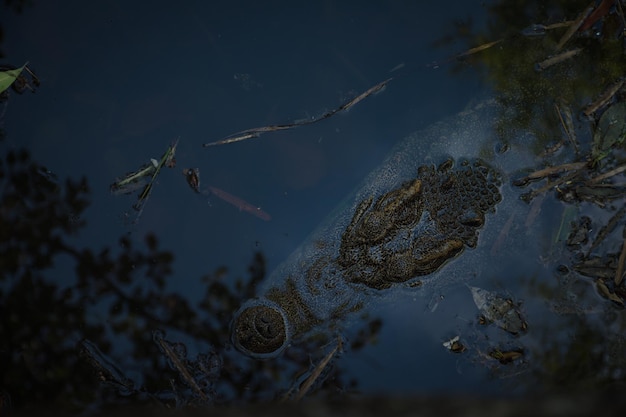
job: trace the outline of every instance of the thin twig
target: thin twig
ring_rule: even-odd
[[[337,345],[329,352],[315,368],[312,372],[310,376],[300,385],[300,388],[294,399],[298,401],[303,398],[305,394],[309,391],[313,384],[319,377],[330,361],[342,347],[342,342],[341,337],[338,337]]]
[[[456,55],[456,58],[459,58],[471,55],[482,51],[490,48],[494,46],[503,41],[503,39],[498,39],[498,40],[486,43],[473,48],[471,48],[464,52]]]
[[[168,148],[162,156],[155,169],[148,184],[144,188],[140,194],[137,201],[132,207],[138,212],[135,219],[135,223],[138,222],[147,201],[151,193],[157,178],[163,166],[169,166],[173,164],[175,160],[176,149],[180,138],[177,138]]]
[[[590,179],[587,183],[588,185],[596,184],[599,182],[616,175],[626,171],[626,164],[625,164],[618,167],[604,173],[595,177]]]
[[[582,51],[582,48],[576,48],[571,50],[570,50],[548,58],[543,61],[539,62],[536,66],[537,70],[540,71],[544,70],[552,66],[562,62],[569,59],[573,57]]]
[[[563,172],[570,171],[577,171],[587,166],[587,162],[576,162],[574,163],[568,163],[556,166],[548,167],[541,169],[530,174],[524,178],[520,180],[522,182],[530,180],[539,179],[552,175]]]
[[[576,169],[576,171],[572,172],[565,176],[560,178],[555,181],[546,183],[547,184],[540,188],[531,192],[529,198],[532,199],[546,191],[547,191],[557,186],[571,181],[579,175],[579,173]]]
[[[614,230],[618,223],[626,213],[626,206],[624,206],[613,215],[609,220],[605,226],[601,228],[597,235],[595,239],[592,243],[587,253],[587,258],[595,248]]]
[[[583,112],[585,116],[589,117],[599,109],[606,105],[612,98],[621,88],[624,84],[625,80],[621,79],[607,87],[605,91],[593,102],[586,107]]]
[[[559,51],[580,27],[584,21],[594,9],[595,2],[592,2],[578,17],[562,37],[554,50]]]
[[[381,91],[394,78],[390,78],[375,85],[356,97],[349,100],[335,109],[324,113],[318,117],[281,125],[272,125],[249,129],[232,134],[220,140],[203,144],[203,147],[207,147],[228,144],[258,137],[263,133],[292,129],[300,126],[312,124],[331,117],[337,113],[348,110],[355,105],[367,97]]]
[[[260,135],[257,133],[243,133],[241,134],[236,134],[235,136],[226,138],[216,142],[203,144],[203,147],[207,147],[211,146],[227,144],[258,137]]]
[[[207,397],[189,371],[186,366],[172,349],[167,341],[162,338],[158,338],[157,343],[158,341],[159,346],[170,360],[180,374],[188,385],[196,392],[203,401],[207,401]]]

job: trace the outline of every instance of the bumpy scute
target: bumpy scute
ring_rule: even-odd
[[[479,231],[485,223],[485,216],[502,199],[499,189],[502,180],[496,171],[481,161],[462,161],[457,168],[451,158],[439,166],[425,165],[418,169],[415,177],[389,190],[380,190],[357,201],[349,224],[337,229],[341,234],[340,241],[329,241],[325,250],[307,252],[308,258],[299,258],[294,267],[264,291],[263,296],[246,303],[237,314],[233,322],[233,343],[242,352],[258,358],[266,358],[278,355],[293,339],[313,328],[333,321],[362,308],[363,302],[360,297],[369,288],[379,290],[434,272],[465,249],[477,245]]]
[[[342,238],[338,262],[343,268],[345,277],[349,282],[361,283],[376,289],[384,289],[397,282],[403,282],[415,277],[432,273],[450,259],[462,252],[465,246],[476,247],[479,230],[484,224],[486,213],[492,210],[502,197],[499,191],[501,180],[497,172],[480,160],[461,162],[456,170],[452,160],[448,160],[436,168],[431,165],[421,166],[417,171],[417,178],[403,184],[398,188],[385,193],[377,199],[366,199],[360,204]]]

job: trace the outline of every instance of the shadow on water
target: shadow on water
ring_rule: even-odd
[[[166,279],[170,276],[173,253],[159,248],[157,236],[148,234],[142,247],[134,247],[129,237],[121,236],[118,247],[97,249],[72,246],[68,241],[86,225],[81,216],[89,203],[89,188],[85,179],[60,181],[43,166],[31,160],[27,150],[9,150],[0,163],[1,196],[0,203],[0,253],[1,285],[0,298],[0,386],[2,394],[2,408],[44,405],[62,409],[79,409],[88,405],[99,404],[155,402],[174,407],[192,404],[230,404],[275,399],[293,382],[307,376],[313,364],[328,352],[322,348],[333,340],[312,340],[292,350],[278,361],[247,361],[230,348],[230,323],[233,313],[243,301],[254,295],[256,285],[266,275],[263,255],[257,252],[248,269],[249,276],[227,284],[219,279],[227,272],[224,267],[200,278],[206,285],[205,297],[194,307],[180,296],[164,289]],[[330,366],[316,382],[315,388],[337,392],[353,387],[353,381],[344,381],[339,368]],[[50,270],[63,258],[70,258],[76,277],[74,285],[60,286]],[[377,319],[369,321],[349,344],[356,351],[377,335],[380,323]],[[195,358],[187,357],[186,346],[179,339],[204,348]],[[115,345],[123,340],[130,342],[129,355],[122,361]],[[140,376],[135,380],[128,375],[130,369]],[[178,336],[167,337],[170,330]]]

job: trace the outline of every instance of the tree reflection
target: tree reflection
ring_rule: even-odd
[[[511,114],[504,118],[506,125],[500,126],[503,132],[516,131],[533,133],[537,140],[534,144],[537,153],[543,152],[547,143],[561,136],[561,124],[557,110],[571,107],[571,112],[577,114],[592,98],[597,96],[611,83],[623,76],[626,58],[623,52],[623,39],[619,29],[623,24],[623,17],[617,12],[609,13],[591,29],[577,32],[562,48],[557,47],[567,28],[557,25],[547,30],[531,30],[532,26],[544,28],[568,19],[575,19],[590,3],[584,0],[570,1],[562,0],[552,1],[548,4],[537,1],[507,0],[493,3],[486,7],[489,14],[488,24],[483,31],[472,31],[471,22],[457,22],[455,32],[441,40],[442,44],[459,39],[470,48],[501,40],[497,45],[462,57],[463,62],[456,65],[454,71],[459,72],[468,64],[478,67],[487,83],[494,88],[497,98]],[[564,51],[571,51],[579,48],[581,52],[575,56],[543,70],[539,70],[537,64]]]
[[[102,325],[87,323],[83,303],[72,288],[61,288],[43,277],[43,271],[54,265],[54,258],[63,252],[66,246],[64,235],[75,234],[82,225],[78,218],[87,205],[85,179],[60,185],[44,167],[32,162],[26,151],[9,151],[0,164],[0,179],[3,183],[0,204],[0,265],[2,284],[0,296],[0,374],[2,378],[2,389],[9,394],[14,404],[61,402],[65,407],[93,396],[95,384],[91,375],[79,362],[73,351],[76,330],[82,329],[86,336],[106,345],[102,338],[103,329]],[[62,395],[74,391],[73,396]]]
[[[591,150],[594,145],[590,132],[597,131],[599,107],[590,112],[585,106],[623,78],[625,69],[623,1],[592,1],[598,19],[587,20],[583,11],[589,8],[589,1],[555,1],[549,2],[508,0],[492,2],[488,7],[489,19],[484,30],[472,30],[471,22],[457,22],[455,33],[442,39],[442,44],[461,39],[470,50],[461,55],[453,71],[459,72],[468,64],[478,67],[506,113],[500,119],[499,129],[507,143],[516,143],[525,148],[531,147],[536,155],[545,156],[539,162],[548,166],[577,161],[585,168],[574,174],[560,175],[556,170],[547,175],[559,187],[547,186],[533,192],[533,197],[555,188],[560,199],[568,204],[576,203],[568,209],[582,215],[593,213],[599,221],[622,224],[623,192],[607,197],[624,179],[601,172]],[[524,283],[531,293],[549,305],[554,315],[546,315],[542,321],[529,323],[529,337],[524,340],[524,357],[516,362],[501,366],[486,354],[479,359],[493,365],[494,376],[503,378],[515,375],[515,386],[522,382],[529,389],[538,393],[561,391],[568,393],[613,387],[624,382],[626,375],[623,302],[624,286],[615,279],[619,253],[610,254],[612,269],[604,279],[595,264],[585,270],[594,270],[590,275],[581,271],[580,262],[596,257],[605,259],[606,253],[622,246],[624,238],[613,240],[604,247],[586,245],[587,255],[576,254],[571,261],[562,258],[554,279],[544,276]],[[610,146],[610,154],[604,161],[607,169],[624,165],[622,137]],[[563,21],[576,19],[579,15],[583,23],[570,39],[565,37],[569,25],[558,25]],[[605,106],[624,101],[624,88],[608,96]],[[576,53],[552,65],[545,65],[547,59],[568,51]],[[609,224],[599,224],[596,234],[598,240]],[[588,206],[593,203],[605,211],[601,216]],[[550,250],[563,252],[564,239]],[[597,187],[585,197],[584,186]],[[605,294],[593,288],[604,284]],[[515,348],[522,341],[516,340],[508,349]],[[570,145],[570,151],[555,152]],[[608,298],[600,301],[598,293]],[[564,229],[568,230],[564,214]],[[594,183],[588,179],[598,177]]]
[[[534,382],[528,385],[538,392],[595,392],[617,387],[626,382],[626,340],[623,335],[624,321],[623,310],[619,309],[608,300],[601,300],[593,289],[593,284],[562,265],[553,282],[532,281],[527,284],[532,292],[546,301],[556,315],[550,320],[540,323],[536,323],[533,330],[536,340],[530,348],[530,372],[526,379]]]
[[[75,410],[94,404],[155,402],[169,406],[244,403],[274,399],[309,371],[313,365],[328,352],[323,348],[334,336],[308,340],[289,349],[283,357],[270,361],[250,360],[230,347],[230,323],[233,313],[241,303],[254,295],[256,285],[265,275],[265,262],[262,254],[256,254],[249,267],[248,276],[228,283],[219,278],[227,272],[224,267],[202,277],[207,289],[201,303],[195,307],[178,294],[165,291],[166,278],[172,274],[173,252],[159,248],[157,236],[147,235],[139,245],[127,236],[120,237],[118,248],[91,249],[73,246],[69,239],[85,226],[84,212],[89,203],[89,189],[86,179],[61,181],[45,167],[32,161],[27,150],[8,151],[0,163],[0,271],[0,392],[16,408],[33,405]],[[316,382],[318,389],[333,392],[351,387],[352,381],[345,381],[340,368],[331,365]],[[359,349],[378,333],[379,321],[370,319],[352,340],[352,349]],[[67,285],[58,283],[59,262],[70,258],[75,279]],[[131,342],[130,356],[121,361],[116,345]],[[187,357],[184,342],[203,347],[197,357]],[[190,388],[196,381],[200,388]]]

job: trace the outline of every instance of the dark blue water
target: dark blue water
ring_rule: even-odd
[[[19,12],[2,11],[4,62],[18,66],[27,61],[42,81],[35,94],[11,95],[4,114],[5,150],[24,148],[59,179],[85,177],[89,185],[89,207],[80,217],[87,225],[67,243],[97,252],[108,246],[114,254],[123,249],[118,240],[124,235],[135,247],[142,247],[146,233],[155,234],[160,248],[174,253],[172,269],[164,287],[194,305],[204,300],[207,283],[200,278],[224,266],[227,272],[218,279],[230,289],[237,278],[245,277],[255,253],[263,254],[267,276],[298,247],[402,139],[491,95],[493,86],[483,81],[473,64],[446,63],[449,58],[469,47],[462,42],[436,43],[456,31],[455,22],[471,22],[473,30],[484,28],[490,18],[484,2],[367,2],[356,5],[343,2],[193,2],[137,5],[114,1],[98,4],[66,1],[62,5],[36,1]],[[483,251],[467,251],[468,260],[453,263],[449,279],[442,270],[442,284],[420,289],[393,288],[367,302],[368,319],[355,319],[346,327],[350,340],[367,320],[380,316],[384,326],[362,349],[347,350],[335,363],[343,375],[335,391],[389,394],[456,392],[499,395],[522,392],[527,388],[505,376],[531,373],[518,364],[506,369],[488,361],[489,338],[476,323],[477,312],[465,282],[510,294],[524,282],[553,278],[558,261],[540,256],[548,248],[564,207],[552,199],[542,209],[547,218],[523,224],[529,210],[505,174],[504,203],[491,220],[495,226],[485,232]],[[132,208],[137,196],[112,196],[108,187],[117,178],[160,156],[175,139],[180,137],[174,169],[164,168],[138,221]],[[389,77],[395,77],[381,93],[368,97],[349,110],[321,122],[228,145],[205,148],[201,145],[245,129],[318,117]],[[190,357],[209,350],[235,358],[221,371],[223,379],[256,365],[221,339],[222,345],[177,333],[174,321],[167,329],[173,340],[185,341]],[[269,222],[231,205],[214,194],[192,192],[181,172],[186,168],[200,168],[201,191],[214,186],[264,209],[272,218]],[[123,364],[137,381],[142,381],[142,365],[123,359],[133,350],[131,327],[112,336],[109,355]],[[61,255],[45,276],[61,288],[77,281],[74,261]],[[106,302],[96,299],[86,312],[89,322],[101,324],[108,333],[112,322]],[[495,163],[513,172],[536,161],[517,143],[520,153]],[[478,140],[476,144],[459,143],[439,154],[480,156],[478,147],[495,148]],[[294,384],[286,371],[260,398],[274,398]],[[529,298],[532,290],[524,289],[515,298],[526,298],[528,315],[539,319],[544,303]],[[462,333],[471,353],[453,354],[442,343]],[[506,236],[518,237],[492,249],[508,220],[516,219]],[[226,402],[246,401],[246,397],[216,384]],[[309,363],[317,363],[333,346],[329,341],[320,351],[310,352]],[[529,337],[505,339],[512,350]],[[88,337],[76,328],[68,345]],[[132,280],[141,288],[140,272]],[[534,22],[523,21],[517,31]],[[353,379],[357,386],[341,383]],[[155,348],[145,354],[159,355]]]
[[[109,243],[126,230],[119,217],[134,201],[109,195],[108,187],[115,178],[133,170],[151,158],[158,158],[174,138],[180,137],[176,169],[162,175],[137,228],[138,236],[151,229],[177,253],[177,288],[194,295],[197,275],[219,264],[230,265],[234,274],[256,249],[263,248],[270,269],[283,259],[341,199],[380,161],[394,143],[411,132],[461,108],[481,90],[470,69],[460,77],[451,77],[445,69],[424,69],[423,65],[446,58],[459,51],[459,46],[433,49],[432,44],[453,21],[470,13],[479,24],[485,18],[480,7],[459,8],[452,12],[400,4],[351,7],[339,4],[314,5],[283,3],[264,5],[237,3],[187,6],[131,7],[125,4],[87,7],[71,2],[59,7],[36,4],[21,15],[9,14],[3,19],[7,38],[4,49],[11,62],[29,61],[39,72],[45,87],[27,100],[14,100],[8,109],[6,127],[16,145],[22,145],[60,177],[86,175],[93,191],[88,226],[81,236],[93,245]],[[390,70],[402,63],[407,76],[348,112],[316,125],[227,146],[204,149],[199,145],[244,129],[310,117],[332,108],[390,76]],[[179,172],[186,167],[200,167],[202,184],[215,186],[260,206],[273,217],[268,224],[215,198],[201,199],[190,192]]]

